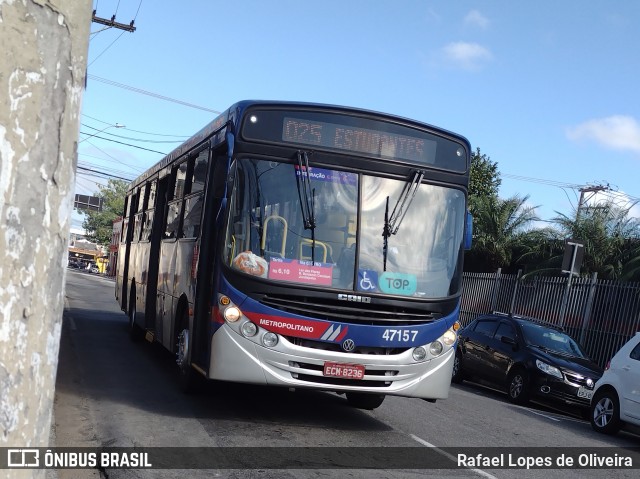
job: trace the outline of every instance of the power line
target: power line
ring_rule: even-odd
[[[106,178],[111,178],[123,180],[129,182],[134,181],[131,179],[122,177],[115,175],[110,174],[106,172],[101,171],[90,168],[83,167],[78,165],[76,170],[80,170],[84,172],[92,173],[98,176]]]
[[[117,170],[118,169],[108,168],[101,164],[92,163],[85,161],[81,161],[83,162],[78,162],[78,166],[81,166],[87,168],[100,168],[106,172],[116,175],[126,175],[133,174],[129,171]],[[140,173],[134,173],[137,175]]]
[[[149,143],[182,143],[184,140],[154,140],[134,138],[115,134],[109,132],[105,132],[105,134],[115,137],[125,139],[132,141],[144,142]],[[82,122],[82,126],[98,131],[102,131],[100,129],[92,127]]]
[[[131,164],[122,162],[96,147],[99,150],[114,160],[118,163],[134,171],[136,175],[140,174],[148,168],[144,167],[132,166]],[[79,160],[81,156],[82,157],[90,158],[102,161],[110,161],[106,158],[97,156],[84,153],[78,153]],[[128,170],[126,173],[130,173]]]
[[[191,135],[182,135],[164,134],[148,132],[137,130],[131,129],[126,127],[122,127],[123,130],[154,136],[173,137],[187,139],[185,138],[190,138]],[[85,113],[81,115],[98,122],[105,124],[114,124],[111,122],[107,122],[103,120],[98,119],[89,115]]]
[[[562,188],[565,187],[565,188],[578,189],[584,186],[584,185],[572,183],[560,182],[560,181],[544,179],[511,174],[501,173],[500,176],[521,181],[523,181],[554,186]]]
[[[89,144],[96,149],[113,160],[114,161],[127,167],[141,172],[145,170],[146,168],[141,169],[130,165],[130,164],[122,162],[122,161],[106,152],[90,141],[88,141]],[[97,158],[103,160],[105,159],[103,158]]]
[[[135,145],[130,144],[107,138],[95,135],[94,134],[92,138],[94,138],[101,139],[107,141],[113,142],[124,145],[156,153],[163,155],[166,155],[167,153],[142,147]],[[80,134],[88,135],[88,133],[84,132],[81,131]]]
[[[135,87],[99,77],[88,73],[87,78],[121,88],[167,101],[172,102],[193,108],[210,112],[215,114],[219,114],[222,112],[211,109],[190,103],[175,99],[162,95],[144,90]]]
[[[124,33],[123,31],[119,36],[115,39],[98,55],[89,63],[88,63],[87,67],[91,66],[95,61],[96,61],[114,45],[121,37]]]

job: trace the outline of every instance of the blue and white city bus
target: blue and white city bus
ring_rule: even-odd
[[[175,354],[184,386],[189,389],[200,378],[298,388],[312,388],[344,393],[352,406],[371,409],[380,405],[386,394],[435,400],[448,397],[457,335],[464,249],[470,244],[471,223],[467,205],[471,145],[463,136],[408,119],[354,108],[289,102],[245,101],[237,103],[131,183],[127,194],[117,268],[116,297],[129,318],[131,335],[160,343]]]

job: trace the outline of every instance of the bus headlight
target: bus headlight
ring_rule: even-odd
[[[230,306],[224,310],[224,317],[226,321],[231,322],[236,322],[241,316],[241,312],[238,308],[234,306]]]
[[[242,334],[246,337],[252,337],[256,335],[258,331],[258,330],[257,326],[251,321],[247,321],[242,324],[241,329]]]
[[[264,346],[271,348],[277,345],[278,341],[278,335],[272,332],[266,332],[262,337],[262,342]]]
[[[430,344],[429,351],[433,356],[438,356],[442,353],[443,349],[443,345],[438,339]]]
[[[457,338],[457,336],[454,330],[450,329],[446,331],[442,337],[442,340],[446,346],[450,346],[454,344]]]
[[[412,356],[413,354],[413,359],[418,362],[422,361],[426,358],[427,354],[427,352],[425,348],[421,346],[420,347],[416,347],[413,351]]]

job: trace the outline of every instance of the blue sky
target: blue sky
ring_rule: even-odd
[[[93,23],[89,51],[88,80],[82,107],[79,165],[132,179],[163,156],[148,149],[168,153],[181,140],[197,131],[219,112],[241,99],[295,100],[345,105],[390,113],[433,124],[466,136],[473,146],[497,163],[503,181],[499,196],[528,195],[540,218],[547,221],[560,213],[573,216],[581,187],[599,185],[610,187],[598,196],[613,198],[621,204],[640,197],[640,55],[636,54],[640,41],[640,2],[633,0],[494,1],[402,0],[324,0],[320,2],[239,0],[234,1],[94,0],[95,15],[127,24],[135,18],[136,32],[130,33]],[[102,180],[79,171],[76,193],[90,194]],[[101,140],[100,136],[143,148]],[[81,225],[81,217],[75,214],[73,227]],[[640,218],[640,206],[635,206],[632,214]]]

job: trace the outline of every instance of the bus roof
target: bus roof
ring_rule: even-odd
[[[130,183],[128,190],[133,189],[149,177],[171,164],[186,152],[191,150],[206,140],[214,134],[220,132],[230,123],[237,128],[236,120],[243,117],[244,112],[251,107],[257,107],[289,108],[341,113],[349,115],[368,117],[391,123],[401,124],[421,129],[427,129],[452,138],[467,145],[470,152],[470,143],[465,137],[458,134],[433,125],[404,117],[381,112],[354,107],[306,102],[258,100],[243,100],[235,103],[216,117],[195,134],[169,153],[162,159]]]

